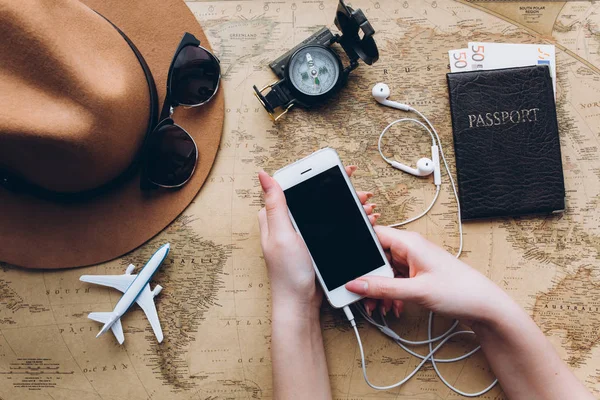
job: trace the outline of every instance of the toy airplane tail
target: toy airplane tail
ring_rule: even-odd
[[[88,315],[88,318],[92,319],[92,320],[104,323],[104,325],[96,337],[98,337],[106,332],[110,328],[120,344],[124,343],[124,335],[121,322],[119,317],[116,313],[112,312],[93,312]]]

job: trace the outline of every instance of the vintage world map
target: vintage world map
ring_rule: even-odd
[[[595,394],[600,396],[600,44],[600,3],[584,1],[469,2],[444,0],[353,0],[352,6],[362,8],[376,30],[381,59],[371,67],[362,65],[353,73],[348,85],[328,105],[309,111],[294,109],[275,125],[252,94],[252,84],[260,87],[275,80],[267,64],[324,25],[333,27],[336,0],[187,2],[223,63],[226,117],[221,148],[210,176],[194,203],[167,229],[145,245],[115,261],[92,267],[59,271],[28,271],[0,264],[0,399],[115,399],[272,399],[270,352],[270,308],[269,285],[260,247],[256,214],[262,202],[256,175],[260,168],[273,171],[326,145],[337,149],[345,163],[360,166],[353,183],[360,189],[373,191],[384,224],[402,220],[421,211],[435,194],[432,183],[390,169],[377,155],[377,135],[387,123],[402,116],[402,112],[379,106],[370,96],[371,85],[383,80],[391,86],[393,99],[411,104],[428,116],[440,132],[446,154],[453,160],[452,134],[445,73],[449,72],[447,50],[466,46],[468,41],[554,44],[557,49],[557,106],[568,206],[563,216],[511,218],[465,224],[465,250],[462,257],[510,293],[532,316],[554,344],[565,361]],[[120,347],[110,334],[95,339],[99,324],[86,318],[90,311],[110,311],[121,296],[119,292],[79,282],[81,274],[121,274],[129,263],[141,266],[159,245],[170,241],[173,251],[153,281],[164,287],[156,302],[166,338],[158,345],[143,312],[135,306],[123,320],[125,344]],[[355,337],[338,311],[323,307],[323,328],[334,399],[366,398],[427,399],[458,398],[436,376],[431,366],[423,368],[405,387],[387,392],[371,391],[363,381]],[[397,381],[416,366],[417,361],[369,326],[360,324],[369,370],[374,382],[388,384]],[[445,176],[441,199],[427,217],[408,226],[453,252],[458,246],[455,202]],[[483,389],[493,378],[482,355],[440,368],[451,383],[467,392]],[[425,133],[407,126],[393,130],[386,146],[401,161],[412,164],[429,150]],[[411,308],[392,326],[410,338],[425,337],[426,312]],[[475,344],[462,338],[450,344],[441,355],[460,354]],[[482,398],[505,399],[500,386]],[[449,321],[437,321],[440,331]]]

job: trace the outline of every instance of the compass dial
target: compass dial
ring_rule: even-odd
[[[314,46],[308,46],[296,52],[290,61],[289,70],[289,75],[291,82],[301,93],[312,96],[316,96],[324,94],[328,92],[334,87],[338,80],[340,75],[340,70],[337,58],[328,50],[322,47]]]

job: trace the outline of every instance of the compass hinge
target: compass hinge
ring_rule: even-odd
[[[293,100],[288,96],[280,85],[283,81],[277,81],[266,86],[259,90],[256,86],[253,86],[254,94],[266,110],[272,119],[276,121],[288,112],[293,105]],[[283,110],[276,116],[276,109],[281,107]],[[267,89],[271,90],[265,95],[262,95]]]

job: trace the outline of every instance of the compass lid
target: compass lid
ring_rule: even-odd
[[[360,8],[355,10],[345,4],[343,0],[340,0],[336,12],[335,24],[342,33],[339,42],[342,46],[349,57],[353,62],[359,58],[363,60],[366,64],[370,65],[377,61],[379,56],[377,45],[372,37],[375,31]]]

